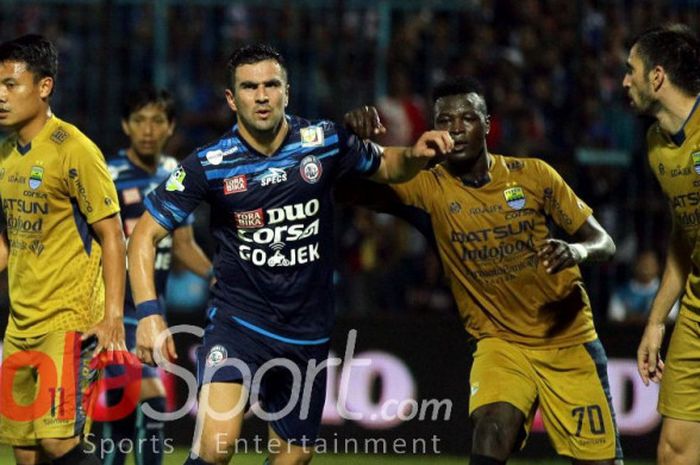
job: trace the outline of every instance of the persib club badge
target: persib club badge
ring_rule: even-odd
[[[523,208],[526,202],[524,193],[522,188],[518,186],[507,189],[503,191],[507,203],[512,209],[519,210]]]
[[[309,126],[311,127],[300,128],[301,147],[310,147],[319,146],[323,145],[324,141],[324,133],[323,129],[319,126]]]
[[[44,169],[39,166],[32,166],[30,173],[29,179],[28,183],[31,189],[37,189],[41,184],[43,179]]]
[[[300,173],[303,179],[308,183],[313,184],[319,181],[321,177],[323,169],[321,163],[314,155],[308,155],[302,159],[300,165]]]
[[[183,182],[186,176],[186,173],[184,169],[180,167],[175,171],[171,174],[167,181],[166,186],[166,191],[176,191],[181,192],[185,190]]]
[[[212,367],[216,366],[225,361],[228,355],[225,347],[219,344],[217,344],[210,349],[206,359],[206,364],[208,367]]]
[[[696,151],[691,154],[693,163],[694,169],[697,174],[700,174],[700,150]]]

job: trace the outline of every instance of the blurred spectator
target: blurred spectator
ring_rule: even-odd
[[[632,278],[614,291],[609,303],[608,313],[610,321],[633,323],[642,323],[646,322],[647,315],[660,284],[660,267],[656,252],[647,250],[640,253],[635,261]],[[669,317],[674,319],[679,307],[677,302]]]

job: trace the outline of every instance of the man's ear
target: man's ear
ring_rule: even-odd
[[[235,102],[235,98],[233,93],[229,88],[225,89],[225,96],[229,107],[232,111],[237,112],[237,107]]]

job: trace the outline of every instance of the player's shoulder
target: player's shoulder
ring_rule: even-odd
[[[339,130],[337,123],[326,119],[307,119],[291,114],[288,118],[291,133],[290,143],[300,143],[302,147],[306,147],[325,146],[339,141],[337,137]]]
[[[75,154],[83,152],[90,153],[100,152],[96,144],[76,126],[54,116],[54,120],[50,123],[52,126],[48,135],[48,142],[59,152]]]
[[[162,154],[160,158],[159,165],[159,169],[169,172],[174,171],[177,167],[179,163],[177,159],[169,155]]]
[[[234,130],[229,130],[217,139],[196,148],[184,159],[182,163],[193,164],[197,163],[203,167],[216,167],[236,158],[243,152],[241,144]]]

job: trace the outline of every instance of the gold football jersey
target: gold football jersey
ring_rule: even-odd
[[[27,147],[19,147],[16,136],[5,139],[0,146],[0,195],[2,202],[3,217],[10,246],[8,269],[10,301],[11,305],[7,334],[19,337],[37,336],[53,331],[83,331],[102,319],[104,311],[104,286],[101,267],[102,252],[90,224],[120,211],[115,188],[100,150],[74,126],[52,116]]]
[[[693,263],[686,285],[685,291],[681,304],[700,317],[700,191],[700,109],[696,107],[683,128],[684,136],[682,143],[678,145],[661,129],[657,122],[652,125],[647,132],[648,154],[650,166],[670,204],[674,222],[687,242],[687,246]]]
[[[593,212],[580,200],[555,170],[541,160],[493,155],[493,163],[490,169],[490,182],[478,188],[468,186],[448,172],[442,164],[423,172],[407,183],[392,186],[404,203],[429,213],[444,269],[466,330],[476,338],[496,337],[530,347],[562,347],[596,339],[591,309],[578,267],[569,268],[553,275],[548,274],[537,258],[537,251],[550,235],[547,223],[549,217],[570,234],[576,232]]]

